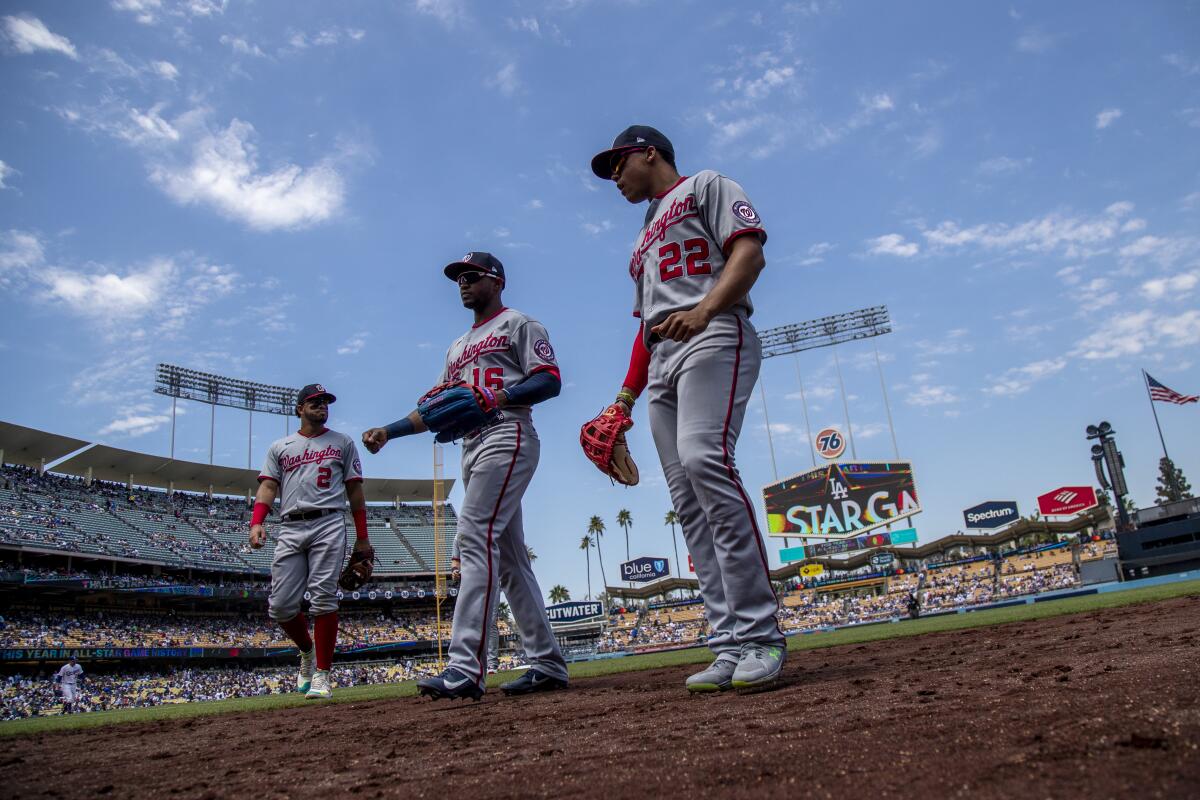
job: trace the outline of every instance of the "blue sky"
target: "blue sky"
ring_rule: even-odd
[[[468,249],[489,249],[504,259],[510,278],[505,300],[547,324],[564,370],[565,392],[535,413],[543,444],[541,467],[526,498],[527,532],[542,580],[584,594],[582,535],[591,514],[605,518],[608,574],[625,551],[616,510],[633,512],[633,555],[671,555],[669,531],[660,523],[670,504],[641,408],[630,438],[645,480],[632,491],[611,487],[578,452],[577,427],[609,401],[623,376],[634,331],[626,262],[642,213],[589,174],[588,159],[628,123],[654,124],[674,140],[683,173],[712,167],[742,182],[769,229],[768,267],[753,295],[760,329],[886,302],[896,330],[879,340],[902,457],[913,461],[924,511],[914,523],[926,541],[962,527],[961,509],[987,499],[1016,499],[1027,514],[1041,491],[1092,480],[1084,425],[1108,418],[1117,430],[1135,500],[1151,503],[1159,449],[1139,368],[1179,391],[1200,394],[1200,17],[1195,3],[921,4],[780,3],[398,0],[389,3],[283,4],[209,0],[116,0],[84,4],[6,3],[0,21],[0,358],[9,384],[3,419],[149,452],[167,452],[169,405],[150,391],[159,361],[289,386],[320,380],[340,395],[331,422],[351,434],[401,416],[436,377],[445,348],[471,321],[439,267]],[[870,344],[840,348],[860,458],[892,457]],[[767,361],[763,376],[781,476],[810,467],[793,359]],[[1169,449],[1195,485],[1200,483],[1200,408],[1159,405]],[[800,357],[815,428],[843,420],[829,350]],[[749,406],[737,462],[754,493],[773,478],[759,396]],[[428,438],[394,443],[364,464],[372,476],[427,476],[432,468]],[[245,414],[218,410],[217,461],[245,465]],[[208,412],[190,405],[179,421],[179,455],[207,459]],[[282,428],[279,418],[256,418],[255,463]]]

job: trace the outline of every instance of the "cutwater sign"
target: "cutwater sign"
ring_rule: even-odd
[[[599,601],[570,601],[546,607],[547,618],[552,625],[570,624],[604,616],[604,607]]]
[[[622,580],[632,582],[646,582],[670,575],[669,562],[666,558],[648,557],[642,557],[621,564],[621,570]]]
[[[963,513],[967,529],[994,529],[1002,527],[1019,519],[1018,507],[1016,501],[988,501],[967,509]]]

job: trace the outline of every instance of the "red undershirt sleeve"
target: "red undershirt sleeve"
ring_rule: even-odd
[[[644,322],[639,327],[632,348],[629,370],[623,384],[638,396],[644,390],[648,382],[648,371],[650,359],[650,352],[644,343]]]

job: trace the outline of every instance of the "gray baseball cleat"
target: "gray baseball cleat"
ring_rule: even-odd
[[[779,679],[786,657],[786,647],[781,645],[768,645],[760,643],[750,643],[742,646],[740,658],[731,678],[732,687],[739,690],[760,689],[771,685]]]
[[[689,676],[684,683],[689,691],[699,693],[724,691],[733,687],[732,678],[738,665],[737,661],[728,658],[720,657],[702,671]]]

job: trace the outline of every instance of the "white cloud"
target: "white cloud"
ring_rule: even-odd
[[[812,265],[823,262],[826,254],[836,247],[834,244],[826,242],[820,242],[813,245],[808,248],[806,257],[799,262],[803,266]]]
[[[3,285],[6,273],[14,272],[21,273],[43,264],[45,259],[44,248],[40,240],[35,234],[13,229],[0,235],[0,285]]]
[[[943,142],[943,136],[940,127],[933,125],[926,129],[923,133],[906,138],[913,148],[914,155],[920,158],[928,157],[940,150]]]
[[[6,182],[11,176],[20,174],[18,171],[2,160],[0,160],[0,190],[11,188]]]
[[[311,46],[320,47],[328,47],[337,45],[343,42],[356,43],[362,41],[366,35],[366,31],[362,29],[335,27],[320,30],[310,35],[303,32],[293,32],[287,41],[291,50],[303,50]],[[280,52],[285,52],[289,48],[285,48]]]
[[[1056,276],[1060,278],[1065,285],[1077,285],[1081,280],[1080,274],[1083,268],[1077,265],[1062,268],[1056,272]]]
[[[111,6],[116,10],[134,13],[136,21],[142,24],[153,24],[157,19],[157,15],[163,6],[161,0],[112,0]]]
[[[369,337],[369,333],[365,332],[359,332],[350,337],[345,343],[337,348],[337,355],[345,355],[356,354],[362,350],[365,346]]]
[[[243,38],[224,34],[219,39],[220,43],[229,46],[236,54],[258,57],[265,57],[265,53],[256,45]]]
[[[40,51],[58,52],[72,59],[78,59],[77,51],[68,38],[51,32],[40,19],[29,15],[3,17],[5,35],[10,45],[17,53],[30,54]]]
[[[1192,192],[1180,199],[1180,210],[1194,210],[1200,207],[1200,191]]]
[[[152,67],[153,71],[163,78],[170,81],[175,81],[179,75],[179,71],[171,62],[159,60],[152,62]]]
[[[1108,127],[1123,115],[1122,109],[1116,108],[1112,108],[1103,110],[1097,114],[1095,124],[1096,129],[1104,129]]]
[[[515,62],[509,62],[485,82],[489,87],[496,88],[503,96],[510,97],[521,88],[521,82],[517,74],[517,66]]]
[[[466,15],[463,0],[413,0],[412,6],[416,12],[433,17],[447,27],[452,27],[465,19]]]
[[[44,269],[42,279],[45,284],[45,298],[63,303],[80,315],[127,317],[138,316],[155,307],[161,300],[174,274],[174,264],[166,260],[155,260],[143,268],[120,275],[113,272],[87,273],[55,267]]]
[[[1184,237],[1163,237],[1146,235],[1119,249],[1119,256],[1126,261],[1148,260],[1153,261],[1164,267],[1169,267],[1179,261],[1195,254],[1200,243],[1195,239]]]
[[[165,411],[156,412],[151,405],[140,404],[130,408],[121,416],[111,421],[97,432],[98,437],[112,435],[127,437],[138,437],[156,431],[171,421],[171,414]]]
[[[906,401],[911,405],[925,407],[958,403],[960,399],[955,393],[953,387],[927,383],[921,379],[929,379],[924,375],[918,375],[913,378],[919,384],[907,394]]]
[[[920,340],[916,342],[919,359],[926,360],[953,355],[959,355],[973,352],[974,346],[967,338],[969,330],[961,328],[948,330],[942,338],[935,340]]]
[[[952,221],[943,221],[933,228],[921,231],[931,248],[940,250],[967,247],[1000,250],[1020,250],[1032,252],[1048,252],[1062,247],[1068,257],[1088,257],[1104,251],[1095,247],[1107,243],[1117,235],[1122,225],[1122,218],[1133,210],[1133,203],[1119,202],[1110,205],[1103,214],[1091,216],[1068,216],[1056,213],[1013,225],[998,223],[984,223],[965,228]]]
[[[852,423],[851,426],[852,433],[856,440],[865,440],[873,438],[889,430],[885,424],[876,422],[870,422],[868,423]]]
[[[266,230],[303,228],[327,220],[340,211],[344,200],[344,181],[328,161],[306,168],[286,163],[271,172],[260,171],[253,125],[234,119],[224,131],[204,134],[195,145],[190,163],[155,166],[150,176],[167,194],[180,203],[208,205],[226,217],[240,221],[255,229]]]
[[[999,156],[985,160],[979,164],[977,168],[980,173],[991,175],[1007,174],[1023,170],[1032,164],[1033,160],[1031,157],[1022,158],[1015,158],[1004,156]]]
[[[161,103],[143,113],[135,109],[130,109],[130,115],[135,127],[126,129],[119,135],[129,141],[134,143],[147,139],[161,139],[173,142],[180,140],[180,133],[160,115],[163,107]]]
[[[585,222],[581,225],[587,233],[594,236],[612,230],[613,225],[609,220],[605,219],[597,223],[589,222]]]
[[[537,210],[542,209],[544,205],[543,201],[537,198],[533,198],[526,204],[526,208],[533,210]]]
[[[1200,281],[1200,272],[1188,272],[1175,275],[1148,280],[1141,285],[1140,291],[1147,300],[1154,301],[1163,299],[1180,300],[1188,296]]]
[[[1120,298],[1120,294],[1113,288],[1112,283],[1108,278],[1099,277],[1075,287],[1071,294],[1081,313],[1096,311],[1116,304]]]
[[[1100,360],[1140,355],[1145,352],[1171,348],[1186,348],[1193,349],[1200,345],[1200,311],[1190,310],[1175,316],[1164,315],[1148,309],[1142,311],[1112,315],[1099,328],[1077,343],[1073,353],[1089,360]]]
[[[1009,369],[993,384],[983,388],[984,393],[994,396],[1015,396],[1026,392],[1037,382],[1058,373],[1066,366],[1067,362],[1065,358],[1060,357],[1032,362],[1024,366]]]
[[[893,233],[877,237],[868,241],[869,253],[875,255],[890,255],[905,258],[912,257],[918,254],[920,248],[918,244],[913,242],[906,242],[904,236]]]
[[[1050,35],[1035,27],[1026,29],[1015,42],[1015,46],[1019,51],[1031,53],[1042,53],[1048,51],[1054,45],[1056,37]]]
[[[1179,70],[1183,75],[1188,76],[1200,75],[1200,60],[1191,57],[1182,53],[1171,53],[1163,56],[1163,61]]]

